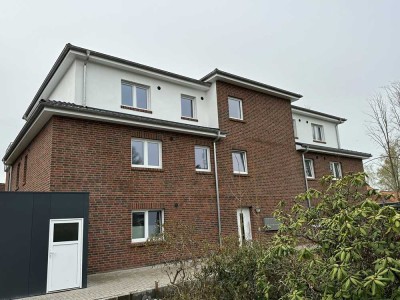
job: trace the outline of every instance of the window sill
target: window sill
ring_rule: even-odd
[[[233,173],[234,176],[245,177],[249,177],[249,174],[247,173]]]
[[[181,119],[184,120],[196,122],[198,122],[198,119],[187,117],[183,117],[182,115]]]
[[[317,143],[326,144],[326,142],[325,141],[313,140],[313,142]]]
[[[238,122],[241,123],[245,123],[243,124],[247,123],[247,122],[241,119],[229,118],[230,121]]]
[[[161,245],[165,243],[164,239],[159,241],[153,241],[137,242],[131,242],[130,245],[131,248],[143,247],[150,246]]]
[[[155,168],[139,167],[135,167],[131,166],[131,170],[134,171],[132,170],[139,171],[145,171],[160,172],[164,172],[164,169],[160,168]]]
[[[140,112],[152,114],[152,111],[150,110],[138,108],[128,106],[122,105],[121,106],[122,109],[126,109]]]
[[[211,175],[214,174],[210,171],[202,171],[196,170],[196,174],[207,175]]]

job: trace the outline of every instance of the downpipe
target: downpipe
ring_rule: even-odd
[[[305,161],[305,157],[304,155],[309,151],[309,147],[307,146],[305,151],[302,154],[303,169],[305,182],[306,192],[309,190],[308,181],[307,177]],[[311,204],[309,199],[307,199],[307,205],[309,209],[311,206]]]
[[[216,193],[217,208],[218,228],[218,236],[220,248],[222,245],[222,233],[221,220],[220,201],[219,187],[218,178],[217,158],[217,153],[216,155],[217,148],[216,144],[221,138],[220,131],[218,131],[218,135],[216,139],[213,142],[214,162],[215,181]]]
[[[89,60],[90,52],[88,49],[86,53],[86,58],[84,62],[83,71],[83,93],[82,102],[82,106],[86,107],[86,99],[87,81],[87,64]]]

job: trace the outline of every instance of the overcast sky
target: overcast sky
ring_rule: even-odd
[[[349,120],[340,127],[341,147],[379,155],[380,151],[367,136],[365,126],[368,119],[368,99],[383,86],[400,79],[400,1],[281,1],[227,1],[170,1],[166,0],[150,1],[10,1],[0,0],[0,85],[1,89],[0,124],[0,154],[2,158],[7,146],[14,139],[24,123],[22,116],[65,44],[69,42],[73,44],[195,78],[200,78],[216,68],[304,95],[297,105],[344,117]],[[0,183],[6,179],[0,174]]]

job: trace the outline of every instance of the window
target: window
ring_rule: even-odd
[[[311,123],[312,127],[313,135],[313,139],[314,141],[323,142],[325,141],[324,136],[324,132],[323,127],[322,125],[312,124]]]
[[[229,114],[229,118],[243,120],[242,101],[243,100],[232,98],[228,98]]]
[[[338,162],[330,162],[330,169],[332,174],[334,178],[338,179],[342,178],[342,173],[341,164]]]
[[[181,98],[181,116],[186,118],[190,118],[194,119],[195,117],[195,110],[194,108],[195,98],[188,96],[182,95]]]
[[[210,155],[209,157],[210,150],[208,147],[200,146],[195,146],[195,167],[196,171],[210,171]]]
[[[77,241],[79,237],[79,223],[55,223],[54,225],[53,238],[53,242]]]
[[[296,120],[294,119],[293,118],[293,123],[294,137],[297,138],[298,137],[297,132]]]
[[[20,188],[19,187],[20,173],[20,164],[19,162],[17,166],[16,181],[16,189]]]
[[[305,159],[304,161],[305,165],[305,169],[306,175],[307,178],[314,179],[315,177],[313,164],[313,160],[311,159]]]
[[[26,155],[25,158],[24,162],[24,166],[23,181],[24,186],[26,183],[27,171],[28,155]]]
[[[132,139],[132,166],[135,167],[158,168],[162,168],[162,144],[160,141],[150,140],[136,139]]]
[[[122,105],[136,108],[140,109],[149,110],[149,88],[145,86],[130,83],[124,82],[123,81],[121,86],[122,92]]]
[[[244,151],[233,151],[232,153],[232,157],[233,169],[234,173],[239,174],[247,174],[247,165],[246,152]]]
[[[151,238],[161,237],[160,236],[163,230],[162,226],[163,224],[163,210],[147,210],[145,211],[136,211],[132,212],[132,242],[144,242]]]

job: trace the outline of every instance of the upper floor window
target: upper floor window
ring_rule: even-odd
[[[23,181],[24,186],[26,183],[27,174],[28,158],[28,154],[25,155],[24,166]]]
[[[194,119],[195,117],[195,98],[190,96],[182,95],[181,98],[181,116],[184,117]]]
[[[335,179],[339,179],[342,178],[342,174],[341,163],[337,162],[330,162],[330,169],[332,174]]]
[[[132,139],[132,166],[135,167],[159,168],[162,168],[162,144],[160,141],[152,140],[136,139]]]
[[[144,242],[151,238],[155,238],[159,237],[162,233],[163,229],[162,227],[163,223],[163,210],[146,210],[142,211],[132,211],[132,242]]]
[[[293,119],[293,123],[294,137],[297,138],[298,137],[297,132],[297,128],[296,121],[297,120]]]
[[[314,171],[313,160],[311,159],[306,159],[304,160],[305,166],[306,177],[310,179],[314,179],[315,177]]]
[[[319,142],[324,142],[325,140],[324,134],[324,130],[322,125],[312,124],[313,140]]]
[[[242,104],[242,100],[234,98],[228,98],[229,114],[229,118],[243,120],[243,113]]]
[[[122,105],[136,108],[140,109],[149,110],[149,87],[132,83],[122,82],[121,86],[122,98]]]
[[[19,187],[20,177],[20,164],[19,162],[17,166],[16,179],[16,189],[20,188]]]
[[[233,169],[234,173],[239,174],[246,174],[248,173],[247,168],[247,163],[246,152],[244,151],[233,151],[232,153],[232,157]]]
[[[210,157],[209,152],[210,154],[210,150],[208,147],[200,146],[195,146],[195,165],[196,171],[210,171]]]

